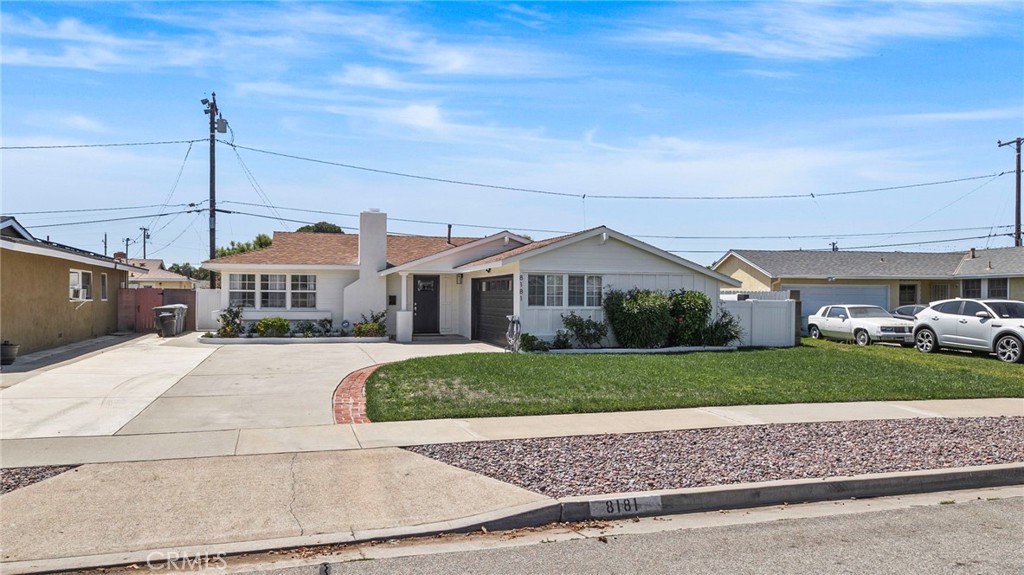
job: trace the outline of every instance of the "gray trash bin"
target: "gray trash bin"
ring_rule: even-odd
[[[158,322],[159,334],[162,337],[171,337],[175,335],[176,325],[176,318],[174,313],[159,313],[157,317]]]
[[[153,308],[157,321],[161,337],[169,337],[179,335],[185,331],[185,320],[188,306],[184,304],[172,304]],[[164,320],[165,316],[169,316],[172,320]],[[164,326],[164,321],[168,322],[166,330]]]

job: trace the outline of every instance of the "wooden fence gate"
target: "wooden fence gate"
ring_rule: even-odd
[[[148,288],[119,288],[118,331],[148,332],[157,330],[156,319],[153,308],[164,305],[179,304],[184,304],[188,306],[188,311],[186,315],[185,331],[194,331],[196,327],[196,298],[195,291],[190,289],[164,289]]]

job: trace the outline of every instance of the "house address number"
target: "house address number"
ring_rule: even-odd
[[[662,511],[662,501],[660,496],[643,496],[603,500],[590,502],[590,511],[592,517],[625,517]]]

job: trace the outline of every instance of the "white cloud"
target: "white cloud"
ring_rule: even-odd
[[[784,2],[758,4],[726,5],[718,4],[712,9],[675,8],[668,12],[661,11],[650,22],[639,22],[621,39],[633,43],[668,49],[696,49],[727,53],[768,60],[824,60],[853,58],[884,47],[887,43],[904,39],[954,38],[973,35],[981,31],[980,20],[954,3],[865,3],[853,4]]]

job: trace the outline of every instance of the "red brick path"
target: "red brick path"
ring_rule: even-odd
[[[333,402],[334,412],[334,417],[336,424],[362,423],[370,423],[365,410],[365,382],[370,375],[383,364],[379,364],[352,372],[344,378],[335,390]]]

